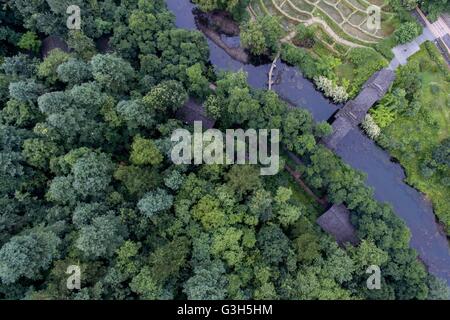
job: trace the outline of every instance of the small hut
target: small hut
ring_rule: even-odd
[[[196,121],[201,121],[203,125],[203,128],[209,129],[213,128],[215,124],[215,120],[208,117],[205,109],[202,105],[198,104],[194,99],[190,98],[176,113],[176,118],[181,121],[188,124],[192,124]]]
[[[66,42],[61,37],[55,36],[49,36],[42,41],[41,50],[41,57],[44,58],[48,56],[51,51],[55,49],[59,49],[65,52],[70,52],[70,50]]]
[[[324,214],[316,221],[321,227],[324,231],[332,235],[336,240],[339,245],[342,246],[347,243],[354,245],[358,245],[359,241],[356,231],[350,220],[350,212],[342,203],[341,205],[334,205]]]

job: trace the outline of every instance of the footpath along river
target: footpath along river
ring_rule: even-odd
[[[399,164],[392,162],[389,154],[378,146],[358,129],[353,129],[338,145],[336,152],[343,160],[354,168],[367,174],[367,185],[374,189],[376,199],[382,202],[386,202],[392,205],[397,215],[404,220],[412,234],[411,245],[419,254],[420,258],[432,274],[446,280],[450,287],[450,250],[448,240],[442,229],[436,221],[431,203],[419,192],[404,182],[405,176],[404,170]],[[273,88],[282,98],[299,107],[305,108],[310,111],[316,121],[328,121],[341,106],[334,105],[319,92],[309,80],[305,79],[297,68],[289,66],[283,63],[278,63],[277,72],[279,79]],[[248,74],[248,80],[250,85],[255,88],[266,88],[270,64],[257,66],[242,63],[232,59],[226,52],[211,41],[207,39],[210,50],[210,61],[217,70],[232,71],[245,70]],[[192,10],[196,7],[188,0],[166,0],[169,10],[176,16],[176,27],[192,30],[197,30]],[[239,37],[224,37],[225,42],[239,45]]]

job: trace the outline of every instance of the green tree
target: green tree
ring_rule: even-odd
[[[138,197],[142,197],[143,195],[159,185],[161,181],[161,176],[157,170],[151,169],[145,167],[133,166],[126,166],[120,165],[114,174],[114,178],[122,182],[130,194],[135,195]]]
[[[19,77],[30,78],[35,75],[38,62],[37,59],[31,59],[28,55],[22,54],[18,54],[12,57],[5,57],[1,65],[1,69],[3,70],[5,74],[11,76],[15,78]]]
[[[36,33],[29,31],[22,35],[20,40],[18,43],[19,48],[32,51],[33,52],[38,52],[41,46],[41,42],[38,37]]]
[[[146,107],[144,103],[140,100],[129,100],[125,101],[121,101],[116,105],[116,110],[120,118],[124,120],[127,124],[129,128],[135,128],[140,127],[149,128],[153,128],[156,122],[156,114],[155,110]]]
[[[311,48],[314,46],[316,39],[315,41],[315,36],[313,28],[305,26],[304,24],[299,24],[296,28],[296,33],[295,38],[296,44],[301,45],[299,46],[307,48]]]
[[[28,102],[33,102],[43,93],[44,89],[42,85],[33,80],[13,82],[9,83],[9,91],[10,97],[19,101]]]
[[[34,104],[28,102],[18,101],[14,99],[10,99],[3,108],[0,112],[0,118],[3,124],[13,125],[17,127],[28,128],[33,126],[37,122],[42,119],[41,115],[38,111]]]
[[[58,79],[57,68],[62,64],[68,61],[70,57],[69,54],[57,48],[57,49],[52,50],[44,60],[38,67],[37,71],[37,75],[41,78],[46,80],[50,84],[54,84]]]
[[[259,19],[264,33],[265,39],[265,44],[271,53],[276,53],[279,49],[279,45],[280,41],[283,31],[279,18],[276,16],[266,15]]]
[[[70,85],[74,85],[89,81],[92,77],[90,65],[82,61],[71,58],[66,62],[58,66],[57,71],[58,76],[60,80]]]
[[[287,227],[291,225],[297,221],[301,215],[302,209],[296,206],[289,203],[292,195],[292,190],[284,187],[279,187],[276,194],[274,198],[276,206],[276,217],[279,222],[283,227]]]
[[[226,217],[225,212],[221,209],[219,201],[211,196],[207,195],[201,199],[195,206],[192,211],[192,215],[195,219],[200,221],[205,229],[206,230],[213,230],[223,226],[226,224]]]
[[[422,27],[416,22],[403,22],[397,30],[395,30],[394,34],[396,41],[400,44],[404,44],[410,42],[414,39],[419,36],[422,31]]]
[[[92,221],[92,223],[81,227],[76,243],[76,247],[83,252],[86,257],[91,259],[104,258],[110,258],[123,243],[126,233],[118,217],[111,213],[96,217]]]
[[[251,21],[244,26],[244,30],[242,30],[241,35],[241,41],[243,46],[249,49],[252,54],[257,55],[261,55],[265,53],[267,49],[266,45],[266,41],[263,28],[261,24],[255,21]]]
[[[39,276],[39,273],[48,269],[54,259],[58,257],[59,253],[59,246],[61,241],[55,233],[41,229],[34,229],[26,234],[14,236],[0,249],[0,277],[3,283],[8,284],[16,282],[19,278],[24,277],[28,279],[34,279]]]
[[[90,63],[92,68],[93,77],[104,89],[113,93],[122,93],[128,91],[132,86],[133,82],[135,79],[135,71],[129,62],[113,54],[97,54],[92,59]]]
[[[190,252],[190,241],[185,237],[180,237],[158,248],[150,255],[149,260],[153,277],[157,283],[164,284],[170,277],[177,277],[182,269],[186,264],[188,255]]]
[[[173,196],[169,194],[163,189],[158,189],[148,193],[139,201],[137,206],[141,212],[147,217],[151,218],[157,213],[171,208],[173,204]]]
[[[287,237],[279,227],[275,225],[267,225],[262,227],[257,236],[257,241],[258,247],[261,251],[264,260],[271,264],[276,265],[282,262],[287,256],[289,248],[289,240]]]
[[[111,180],[114,166],[109,156],[105,154],[90,153],[79,159],[74,165],[72,169],[74,179],[73,184],[74,188],[77,189],[80,194],[86,197],[89,196],[94,196],[106,190]]]
[[[131,290],[139,295],[142,299],[149,300],[157,300],[162,298],[163,291],[160,285],[154,279],[154,275],[149,267],[144,267],[137,276],[134,277],[131,282],[130,285]]]
[[[233,227],[227,228],[222,228],[215,232],[212,238],[211,252],[213,256],[219,258],[219,257],[226,261],[227,265],[231,267],[236,266],[241,262],[245,255],[243,249],[241,245],[243,238],[243,230]]]
[[[215,0],[195,0],[194,2],[200,6],[202,10],[207,11],[211,11],[217,9],[225,10],[231,13],[235,19],[242,19],[246,13],[245,9],[246,9],[250,1],[248,0],[233,0],[229,1]]]
[[[134,138],[134,140],[132,145],[132,149],[130,157],[130,161],[135,165],[158,165],[163,161],[163,157],[159,150],[153,141],[148,139],[143,138],[139,135]]]
[[[187,280],[184,285],[184,292],[189,300],[222,300],[226,298],[226,287],[227,281],[224,275],[225,271],[224,266],[219,262],[214,262],[207,266],[194,269],[194,275]]]
[[[96,54],[96,50],[94,41],[83,33],[82,31],[76,30],[70,30],[67,43],[69,48],[73,49],[77,56],[86,61],[88,61]]]
[[[23,154],[28,163],[31,165],[44,170],[48,170],[51,159],[61,154],[61,149],[56,143],[42,139],[36,138],[25,140],[23,146]]]
[[[102,203],[94,202],[96,203],[78,203],[73,213],[72,217],[72,221],[77,227],[81,227],[86,226],[92,224],[93,220],[97,217],[103,215],[107,210],[107,206]]]
[[[143,99],[143,101],[147,107],[158,112],[174,112],[180,108],[187,100],[187,94],[183,86],[179,82],[170,80],[163,82],[151,89],[151,90]]]
[[[201,99],[204,99],[208,94],[210,92],[208,79],[204,76],[201,64],[197,63],[186,70],[189,80],[189,93],[192,95]]]

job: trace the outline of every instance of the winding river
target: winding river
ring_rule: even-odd
[[[389,203],[394,207],[396,214],[404,220],[412,233],[411,245],[419,254],[420,258],[428,268],[429,272],[447,281],[450,287],[450,251],[447,238],[442,229],[436,221],[431,203],[419,192],[405,183],[405,173],[400,165],[391,161],[391,157],[358,129],[354,129],[338,144],[336,152],[343,160],[353,167],[367,174],[367,185],[373,188],[378,201]],[[297,106],[308,109],[313,115],[316,121],[327,121],[341,106],[334,105],[315,89],[314,85],[308,80],[304,78],[298,69],[278,62],[277,74],[280,80],[272,87],[282,98]],[[267,88],[269,65],[254,66],[250,64],[245,65],[232,59],[228,54],[207,38],[210,51],[210,60],[217,70],[237,71],[242,69],[248,73],[248,81],[251,86],[257,88]],[[192,30],[196,30],[196,25],[192,11],[195,6],[188,0],[166,0],[168,7],[176,17],[176,27]],[[224,39],[229,43],[239,43],[239,37]]]

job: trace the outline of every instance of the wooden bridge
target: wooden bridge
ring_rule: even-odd
[[[395,79],[395,71],[385,68],[374,74],[364,85],[360,94],[355,99],[348,102],[335,116],[335,120],[332,124],[333,130],[333,134],[325,139],[323,141],[326,146],[332,150],[335,150],[340,141],[354,128],[358,127],[364,120],[367,113],[373,105],[374,105],[385,96]]]

